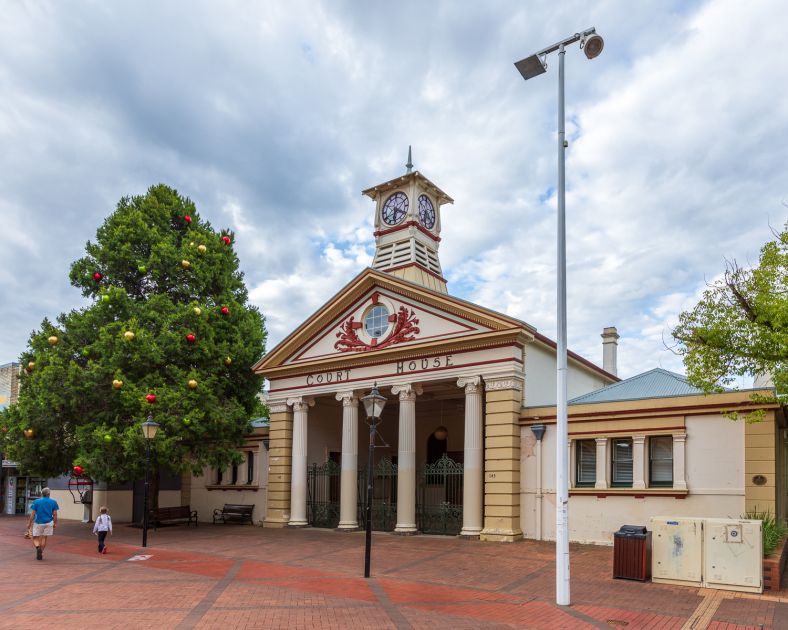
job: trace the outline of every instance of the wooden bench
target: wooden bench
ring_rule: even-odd
[[[187,526],[192,523],[197,527],[197,511],[190,510],[190,506],[185,506],[163,507],[154,510],[150,510],[149,516],[149,520],[153,525],[155,529],[159,524],[187,521]]]
[[[213,513],[213,523],[221,522],[225,523],[229,521],[238,521],[243,522],[248,520],[250,524],[253,524],[252,516],[254,505],[234,504],[226,504],[220,509],[215,509]]]

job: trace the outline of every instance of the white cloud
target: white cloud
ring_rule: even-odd
[[[252,300],[267,315],[270,348],[371,262],[373,205],[359,191],[403,172],[408,145],[413,145],[415,165],[456,200],[443,208],[441,259],[452,292],[523,319],[553,337],[555,329],[555,147],[557,59],[551,57],[548,74],[523,83],[512,62],[591,24],[607,39],[603,55],[589,63],[575,47],[566,52],[567,127],[571,141],[567,166],[569,347],[599,362],[602,326],[620,327],[620,372],[625,376],[658,365],[680,371],[681,363],[663,345],[680,309],[691,307],[707,279],[722,271],[725,257],[755,261],[760,246],[785,219],[788,106],[788,60],[779,47],[788,10],[777,0],[742,5],[733,1],[551,2],[475,4],[399,2],[391,5],[283,0],[263,4],[194,2],[188,9],[159,3],[66,7],[57,2],[10,5],[0,25],[0,172],[0,217],[8,231],[0,248],[0,290],[16,299],[0,304],[0,362],[16,358],[39,320],[82,303],[77,291],[68,285],[68,267],[121,196],[142,193],[151,183],[166,182],[192,198],[215,227],[231,227]]]

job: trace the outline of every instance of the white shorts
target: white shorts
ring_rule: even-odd
[[[50,522],[44,524],[34,523],[32,529],[32,536],[36,537],[45,536],[52,536],[54,532],[54,523]]]

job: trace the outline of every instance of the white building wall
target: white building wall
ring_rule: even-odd
[[[686,477],[689,493],[685,498],[648,496],[648,489],[642,492],[646,498],[630,496],[607,496],[602,498],[592,495],[571,495],[569,502],[569,536],[571,541],[583,543],[612,544],[613,534],[622,524],[647,525],[651,516],[670,515],[689,517],[724,517],[739,518],[744,512],[744,425],[717,414],[704,416],[688,417],[686,421]],[[536,481],[536,441],[529,427],[523,427],[521,434],[521,525],[525,538],[535,538],[538,507]],[[555,540],[555,487],[556,483],[555,456],[555,424],[547,425],[542,446],[542,472],[543,492],[541,520],[542,539]],[[574,480],[572,465],[574,458],[570,457],[570,480]]]
[[[556,356],[556,350],[537,342],[526,344],[525,351],[525,381],[523,406],[544,406],[556,404],[557,371]],[[568,377],[567,381],[568,399],[599,389],[609,384],[601,375],[581,365],[570,358],[568,362]]]

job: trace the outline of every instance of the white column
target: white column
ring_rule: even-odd
[[[680,490],[687,490],[687,483],[685,477],[685,444],[687,436],[686,433],[673,434],[673,488]]]
[[[358,487],[357,482],[358,438],[358,399],[352,391],[336,393],[336,399],[342,401],[343,411],[340,505],[340,520],[337,529],[354,531],[358,529],[357,510]]]
[[[460,535],[466,537],[473,537],[478,538],[483,527],[483,435],[481,377],[461,377],[457,382],[458,387],[464,387],[465,393],[464,457],[463,488],[463,525]]]
[[[307,427],[308,407],[314,405],[314,400],[307,398],[294,398],[287,401],[293,408],[294,413],[291,470],[290,520],[288,526],[303,527],[308,525],[306,510],[307,486]]]
[[[392,393],[399,396],[399,427],[397,493],[397,522],[394,533],[407,534],[416,533],[417,529],[415,514],[416,500],[415,440],[415,407],[416,395],[423,393],[420,385],[406,384],[392,386]]]
[[[632,440],[633,442],[633,489],[645,489],[645,436],[633,436]]]
[[[609,487],[608,480],[607,452],[607,438],[596,438],[596,477],[595,488],[600,489],[605,489]]]

